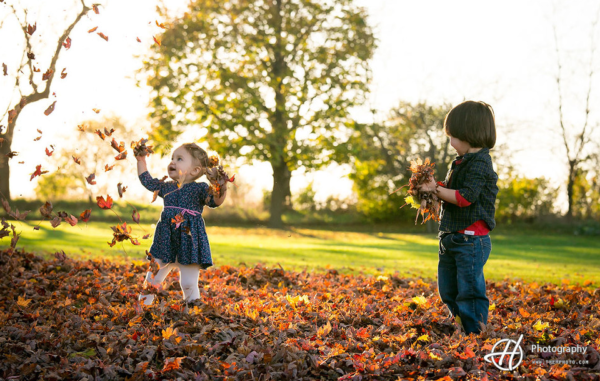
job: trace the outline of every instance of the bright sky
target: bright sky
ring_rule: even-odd
[[[495,108],[499,142],[510,142],[512,159],[523,173],[530,177],[545,176],[557,183],[565,179],[564,149],[556,132],[558,124],[556,85],[554,79],[556,68],[552,23],[556,18],[562,62],[565,67],[565,115],[571,131],[581,125],[587,84],[585,71],[589,61],[592,18],[598,14],[598,4],[592,1],[568,2],[527,1],[407,1],[357,0],[358,4],[367,7],[380,44],[372,63],[373,77],[371,104],[355,113],[356,119],[369,120],[368,108],[375,107],[384,114],[401,100],[458,103],[465,99],[484,100]],[[141,58],[160,29],[155,25],[157,0],[108,1],[100,9],[100,14],[89,13],[71,34],[72,48],[62,51],[57,67],[60,72],[65,66],[68,75],[65,79],[55,78],[52,90],[57,97],[27,106],[20,117],[12,149],[20,154],[12,160],[11,189],[13,195],[34,196],[35,181],[28,181],[37,164],[43,164],[44,169],[54,170],[52,159],[45,156],[43,149],[51,144],[60,146],[83,120],[114,114],[140,127],[140,136],[116,138],[128,142],[141,138],[148,124],[146,119],[149,89],[135,86],[135,70],[141,65]],[[54,45],[44,45],[41,41],[56,41],[56,36],[75,16],[72,0],[45,2],[27,0],[30,23],[37,22],[35,37],[36,66],[46,71]],[[0,76],[0,112],[4,113],[12,87],[15,68],[19,61],[23,38],[7,5],[8,0],[0,5],[0,20],[6,19],[0,33],[0,60],[8,65],[9,76]],[[348,167],[335,167],[313,174],[293,173],[292,192],[297,191],[313,179],[319,200],[330,194],[350,195],[351,183],[344,175]],[[238,178],[258,196],[263,188],[272,188],[270,165],[263,163],[239,169]],[[137,179],[134,158],[130,156],[124,164],[131,169],[131,176],[121,179],[129,188],[130,195],[147,195]],[[168,160],[155,158],[150,164],[150,171],[156,177],[163,177]],[[591,105],[598,105],[600,81],[596,74]],[[108,42],[87,30],[96,27],[110,38]],[[56,99],[56,110],[48,118],[42,113]],[[41,140],[33,143],[37,127],[44,132]],[[598,110],[592,108],[591,123],[598,123]],[[192,131],[180,141],[199,138]],[[600,70],[600,57],[595,56],[595,68]],[[102,109],[96,115],[91,108]],[[600,41],[598,27],[595,41]],[[96,174],[101,182],[104,174]],[[77,145],[72,139],[66,144]]]

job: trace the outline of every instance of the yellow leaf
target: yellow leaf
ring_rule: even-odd
[[[544,323],[541,322],[541,320],[538,320],[533,326],[533,328],[537,330],[537,331],[541,331],[549,327],[549,323],[548,322]]]
[[[419,306],[424,306],[426,303],[427,305],[427,299],[424,297],[422,296],[412,297],[412,301]]]
[[[19,296],[18,299],[17,304],[22,307],[27,307],[31,301],[31,299],[24,299],[23,297]]]
[[[494,311],[496,307],[495,302],[494,304],[490,305],[488,310],[490,311]]]
[[[376,279],[378,281],[387,281],[389,278],[386,276],[379,275]]]
[[[429,353],[430,358],[436,360],[442,360],[442,358],[438,356],[433,353]]]
[[[417,338],[417,341],[429,341],[429,336],[426,334],[423,335]]]
[[[168,327],[166,330],[162,330],[162,336],[163,338],[168,340],[170,337],[177,334],[177,329],[173,329],[172,327]]]

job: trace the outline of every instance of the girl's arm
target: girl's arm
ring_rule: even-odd
[[[137,164],[138,176],[147,171],[147,166],[145,158],[145,156],[136,156]]]
[[[215,204],[218,206],[220,206],[224,201],[226,197],[227,193],[227,182],[225,182],[225,183],[222,187],[223,192],[220,198],[214,198]]]

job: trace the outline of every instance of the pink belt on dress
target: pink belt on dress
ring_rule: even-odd
[[[166,206],[163,208],[173,208],[182,210],[184,212],[180,213],[182,214],[182,217],[186,212],[192,215],[193,216],[201,215],[201,212],[188,209],[174,206]]]

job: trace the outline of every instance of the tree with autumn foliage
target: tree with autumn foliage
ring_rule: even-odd
[[[226,1],[195,0],[190,2],[186,14],[170,18],[164,9],[163,16],[167,19],[165,33],[157,37],[153,52],[145,64],[149,85],[153,88],[151,117],[156,121],[156,127],[150,135],[158,150],[163,149],[181,133],[190,128],[207,128],[206,139],[211,147],[226,158],[245,157],[249,163],[253,160],[267,161],[272,165],[274,182],[270,209],[270,227],[282,226],[281,217],[285,203],[289,202],[291,173],[300,167],[315,169],[331,162],[329,149],[339,138],[339,131],[353,123],[348,110],[364,102],[370,78],[369,62],[375,49],[375,39],[368,23],[366,11],[349,0],[332,0],[316,2],[305,0]]]
[[[25,46],[19,59],[9,61],[11,67],[2,61],[3,76],[8,76],[13,83],[12,95],[9,99],[9,104],[0,106],[6,110],[0,117],[0,179],[0,190],[6,199],[10,200],[10,160],[19,154],[12,151],[11,147],[18,118],[27,105],[44,100],[48,100],[48,106],[44,114],[49,115],[54,109],[56,102],[50,102],[52,83],[56,76],[62,74],[57,69],[57,61],[62,50],[70,49],[71,43],[70,34],[81,18],[94,8],[89,7],[81,0],[81,8],[54,43],[54,49],[49,57],[44,56],[36,58],[36,54],[42,45],[33,40],[33,35],[43,33],[37,30],[37,23],[30,24],[27,8],[17,9],[11,4],[12,13],[19,23],[21,36]],[[39,65],[48,65],[43,71]],[[46,39],[42,44],[50,44]],[[4,19],[2,25],[8,20]]]

